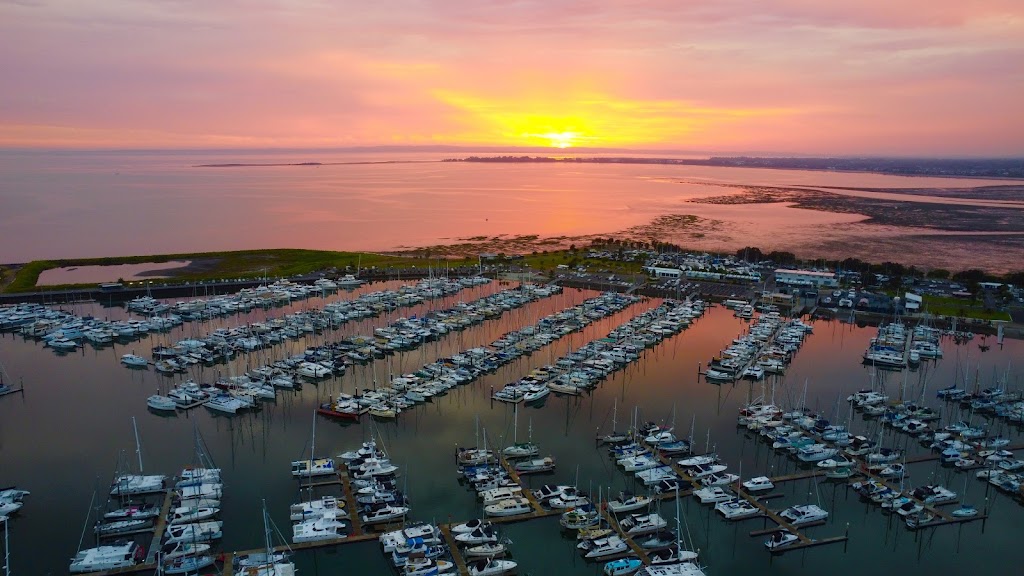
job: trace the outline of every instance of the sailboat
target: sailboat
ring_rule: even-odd
[[[111,544],[82,550],[81,545],[89,519],[88,512],[79,545],[79,550],[70,562],[69,570],[71,574],[95,572],[135,566],[145,558],[145,550],[134,541],[116,542]],[[90,514],[95,500],[95,491],[88,507]]]
[[[266,505],[264,500],[263,505],[264,530],[266,551],[247,555],[235,557],[235,573],[247,576],[292,576],[296,573],[294,564],[288,560],[290,552],[274,552],[272,545],[270,527],[272,523],[266,509]]]
[[[291,472],[293,477],[300,478],[308,478],[316,476],[324,476],[336,474],[336,469],[332,458],[319,458],[315,457],[315,441],[316,411],[314,411],[313,416],[312,438],[311,445],[310,459],[291,462]]]
[[[143,475],[143,464],[140,443],[137,428],[136,419],[132,417],[139,467],[139,474],[128,474],[116,476],[111,485],[110,495],[117,496],[154,493],[164,491],[167,478],[165,475]]]
[[[620,432],[616,430],[617,424],[617,397],[613,404],[612,431],[608,434],[600,438],[601,442],[608,444],[619,444],[629,440],[629,434]]]
[[[505,457],[510,459],[517,458],[528,458],[539,454],[539,447],[532,442],[532,418],[529,425],[529,440],[524,443],[517,443],[518,413],[518,402],[514,406],[514,436],[513,440],[514,444],[505,448],[502,452]]]

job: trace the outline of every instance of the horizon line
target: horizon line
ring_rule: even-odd
[[[143,147],[135,148],[113,147],[14,147],[0,146],[0,153],[39,153],[43,154],[82,153],[214,153],[319,152],[348,153],[371,152],[412,152],[493,153],[524,153],[541,154],[551,157],[571,156],[577,154],[616,153],[654,155],[675,155],[736,158],[740,157],[763,158],[808,158],[865,159],[977,160],[1024,160],[1024,153],[1001,155],[946,154],[948,155],[872,153],[829,153],[783,152],[746,150],[726,151],[607,147],[581,147],[558,148],[543,146],[519,146],[430,144],[424,145],[309,146],[227,147]]]

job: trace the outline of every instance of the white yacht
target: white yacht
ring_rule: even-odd
[[[622,493],[618,499],[607,502],[607,509],[616,514],[630,512],[646,507],[651,503],[651,498],[641,495],[635,495]]]
[[[130,367],[148,367],[148,361],[143,357],[133,354],[123,354],[120,360],[123,365]]]
[[[502,500],[495,504],[489,506],[485,506],[484,511],[487,516],[512,516],[526,514],[532,512],[533,510],[528,499],[524,497],[513,498]]]
[[[293,542],[298,543],[339,539],[347,537],[347,525],[343,522],[330,518],[319,518],[319,519],[303,521],[293,525]]]
[[[471,576],[498,576],[511,573],[518,567],[517,563],[510,560],[506,560],[489,558],[479,560],[468,564],[468,571]]]
[[[764,543],[765,547],[770,551],[780,550],[793,544],[799,540],[798,536],[786,530],[780,530],[773,533]]]
[[[779,516],[785,519],[795,526],[816,522],[823,521],[828,518],[828,512],[816,505],[811,504],[807,505],[799,505],[790,507],[779,513]]]
[[[72,574],[81,573],[89,573],[131,567],[139,563],[145,556],[143,548],[134,542],[122,543],[97,547],[79,551],[71,561],[69,570]]]
[[[774,484],[767,476],[758,476],[750,479],[742,483],[743,488],[749,492],[756,492],[770,490],[774,488]]]
[[[714,504],[732,499],[735,495],[720,486],[710,486],[693,491],[693,495],[697,497],[702,504]]]
[[[715,506],[715,510],[728,520],[737,520],[752,517],[760,514],[760,510],[747,500],[742,498],[734,498],[734,499],[717,503]]]
[[[497,533],[491,526],[485,527],[478,527],[469,532],[459,533],[454,536],[455,540],[460,543],[472,545],[497,542],[498,540]]]
[[[293,477],[300,478],[334,475],[336,472],[333,459],[329,458],[318,458],[310,460],[295,461],[291,462],[291,473]]]
[[[178,406],[176,401],[171,397],[158,394],[154,394],[147,398],[147,406],[153,410],[169,412],[175,412]]]
[[[172,544],[180,542],[197,543],[205,543],[222,538],[222,528],[223,522],[219,521],[206,521],[197,523],[173,525],[168,526],[165,533],[166,543]]]
[[[385,506],[367,512],[362,515],[362,520],[363,524],[370,524],[383,523],[403,519],[409,512],[409,507],[385,505]]]
[[[111,486],[110,495],[115,496],[133,495],[160,492],[164,490],[167,477],[163,475],[124,475],[116,478]]]
[[[290,508],[290,519],[293,521],[301,521],[320,518],[330,513],[336,514],[343,511],[346,502],[334,496],[324,496],[318,499],[291,505]]]
[[[229,394],[216,394],[203,404],[208,408],[215,411],[230,414],[236,414],[238,410],[246,408],[249,404]]]
[[[598,559],[619,554],[626,551],[628,547],[627,543],[619,536],[614,534],[602,539],[587,540],[578,544],[577,547],[585,551],[584,556],[589,559]]]
[[[182,524],[195,522],[205,520],[213,517],[220,512],[219,508],[211,507],[179,507],[172,510],[168,517],[168,524]]]
[[[666,520],[656,513],[651,514],[632,514],[620,521],[620,527],[625,531],[626,535],[631,536],[655,532],[668,526]]]

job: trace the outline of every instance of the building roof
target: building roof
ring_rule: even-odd
[[[830,278],[835,277],[835,273],[793,269],[776,269],[774,273],[779,274],[804,275],[811,276],[828,277]]]

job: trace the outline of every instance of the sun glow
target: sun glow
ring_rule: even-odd
[[[551,147],[563,148],[561,149],[572,147],[579,137],[578,133],[567,131],[566,132],[548,133],[540,135],[540,137],[548,139],[550,142]]]

